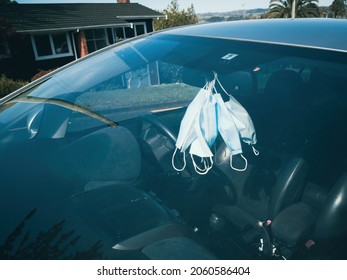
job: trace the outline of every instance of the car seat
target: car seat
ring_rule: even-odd
[[[291,205],[279,213],[272,223],[272,231],[275,244],[286,258],[291,257],[300,257],[303,255],[294,255],[297,252],[303,253],[310,258],[333,259],[339,258],[344,260],[347,256],[346,250],[347,226],[346,222],[347,212],[347,173],[343,173],[338,180],[328,193],[322,198],[318,196],[321,202],[314,201],[315,203],[308,201],[302,201]]]
[[[79,168],[75,178],[79,178],[79,184],[75,186],[62,216],[67,215],[72,227],[78,224],[88,232],[93,232],[97,224],[98,237],[104,242],[104,247],[114,251],[142,251],[148,258],[159,258],[159,255],[154,253],[156,242],[165,240],[166,247],[169,247],[174,256],[177,249],[176,245],[170,247],[170,243],[175,244],[181,240],[185,244],[190,244],[191,248],[200,248],[201,254],[187,250],[175,256],[189,259],[192,254],[197,258],[215,258],[212,253],[200,246],[192,237],[193,231],[184,222],[177,212],[168,208],[152,194],[145,191],[146,187],[141,179],[141,152],[136,138],[127,128],[120,126],[103,128],[89,134],[70,144],[65,150],[69,161],[74,161]],[[169,242],[174,237],[175,243]],[[143,250],[149,246],[153,249]],[[72,210],[75,215],[70,215]]]
[[[230,169],[228,160],[230,155],[224,145],[221,145],[217,151],[216,166],[228,176],[230,183],[225,187],[230,205],[216,205],[212,214],[230,220],[236,230],[234,235],[239,234],[243,235],[241,242],[251,243],[258,242],[261,237],[266,244],[264,250],[266,254],[272,255],[270,223],[285,208],[300,201],[305,187],[309,166],[306,161],[301,155],[299,147],[294,149],[291,127],[295,128],[298,124],[296,118],[291,115],[295,105],[301,97],[303,86],[303,82],[298,73],[290,70],[281,70],[270,77],[261,98],[261,102],[257,102],[257,106],[250,106],[249,113],[254,121],[256,131],[259,136],[257,147],[261,153],[256,157],[248,146],[243,148],[245,156],[248,160],[248,169],[242,173]],[[268,138],[262,136],[271,133],[272,141],[267,142]],[[278,125],[271,124],[278,121]]]
[[[263,144],[268,148],[275,149],[279,152],[288,153],[297,153],[299,148],[305,143],[306,139],[304,126],[306,121],[306,96],[304,92],[304,84],[300,74],[292,70],[280,70],[271,75],[266,84],[263,94],[259,95],[257,111],[260,116],[261,120],[258,130],[265,130],[259,133],[264,136],[264,140],[269,141]]]

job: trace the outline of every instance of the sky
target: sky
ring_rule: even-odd
[[[179,5],[180,9],[185,9],[189,7],[193,4],[196,13],[215,12],[222,12],[245,9],[262,8],[268,8],[270,0],[178,0]],[[53,0],[17,0],[18,3],[113,3],[117,1],[117,0]],[[133,3],[138,3],[148,7],[155,10],[161,11],[166,8],[170,4],[171,0],[129,0]],[[320,6],[329,6],[334,0],[320,0],[319,3]]]

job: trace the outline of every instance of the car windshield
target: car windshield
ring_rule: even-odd
[[[186,106],[194,97],[207,80],[211,79],[213,70],[229,83],[233,78],[237,80],[241,71],[253,73],[258,81],[260,91],[264,86],[268,76],[275,70],[291,68],[302,75],[307,79],[313,69],[325,69],[332,66],[337,71],[345,71],[341,65],[324,65],[324,56],[315,56],[313,51],[308,56],[303,49],[276,48],[272,45],[239,42],[230,40],[210,39],[168,35],[162,36],[158,35],[125,44],[93,56],[51,76],[48,80],[25,92],[9,103],[29,103],[26,105],[18,104],[23,112],[39,103],[48,103],[66,107],[75,112],[75,117],[81,120],[78,115],[83,114],[88,115],[97,120],[110,124],[134,117],[145,111],[167,110]],[[17,116],[13,115],[2,108],[1,113],[3,117],[17,119]],[[238,94],[234,88],[228,88],[231,94]],[[339,59],[328,56],[330,61]],[[85,128],[79,121],[79,129]],[[70,128],[74,126],[75,122],[70,122]],[[85,126],[97,125],[91,122]],[[306,56],[300,60],[302,55]]]
[[[133,250],[139,250],[148,257],[153,253],[149,243],[183,234],[182,224],[189,226],[203,244],[219,258],[253,258],[258,255],[259,236],[254,233],[255,222],[247,217],[243,222],[244,212],[260,221],[267,220],[273,191],[286,178],[296,180],[283,183],[285,187],[294,185],[302,179],[305,190],[290,195],[308,203],[314,201],[314,208],[320,209],[328,191],[346,169],[346,145],[340,143],[346,138],[346,81],[347,77],[346,56],[344,52],[308,47],[221,38],[176,35],[172,33],[156,33],[108,47],[48,75],[0,105],[0,154],[1,176],[0,205],[9,211],[7,217],[1,217],[1,226],[6,225],[6,229],[0,232],[0,246],[18,225],[31,224],[31,237],[42,230],[49,233],[52,225],[58,224],[58,233],[63,235],[73,229],[82,236],[82,244],[89,248],[101,238],[105,249],[112,249],[105,258],[139,258]],[[231,168],[232,157],[220,135],[210,148],[213,154],[213,169],[206,176],[197,174],[188,163],[186,169],[178,172],[173,167],[175,146],[181,123],[187,108],[205,85],[217,77],[213,93],[219,92],[225,103],[233,97],[241,104],[241,114],[251,116],[258,141],[254,147],[261,153],[257,157],[246,143],[242,143],[244,159],[248,159],[248,168],[240,172]],[[310,167],[307,175],[297,178],[287,168],[293,158],[304,159]],[[61,220],[66,221],[67,230],[63,232]],[[37,258],[55,258],[43,255]],[[220,127],[219,118],[214,125]],[[236,206],[243,211],[234,211]]]

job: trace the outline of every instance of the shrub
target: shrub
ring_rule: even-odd
[[[20,88],[28,83],[27,81],[17,80],[13,80],[8,78],[4,75],[1,75],[0,78],[0,98],[1,98],[16,90]]]
[[[39,70],[39,72],[32,77],[31,80],[32,81],[33,81],[53,71],[54,70],[56,69],[49,69],[47,70]]]

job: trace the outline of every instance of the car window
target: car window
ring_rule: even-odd
[[[81,236],[82,248],[99,248],[101,241],[111,257],[130,258],[152,242],[160,248],[157,242],[184,232],[180,226],[189,227],[189,234],[222,258],[259,257],[259,230],[268,234],[256,221],[271,221],[268,212],[272,193],[296,185],[307,188],[302,193],[302,201],[314,201],[318,209],[326,199],[325,190],[329,190],[346,171],[347,103],[347,80],[346,53],[323,49],[209,37],[187,36],[157,33],[108,47],[55,72],[0,106],[0,144],[2,187],[0,191],[1,205],[9,212],[1,217],[0,245],[8,240],[21,246],[41,232],[57,232],[63,242],[66,236]],[[235,98],[231,112],[233,118],[224,118],[227,127],[224,135],[235,137],[242,147],[242,157],[247,160],[247,168],[231,169],[231,160],[239,161],[241,157],[232,154],[220,132],[221,122],[217,112],[222,106],[212,107],[212,118],[196,118],[199,122],[212,120],[213,133],[208,147],[213,155],[213,168],[203,176],[194,170],[190,147],[185,156],[176,149],[180,124],[189,105],[202,88],[217,76],[213,94],[218,92],[218,104],[222,105]],[[252,122],[257,141],[241,141],[243,129]],[[293,159],[303,160],[309,168],[302,171],[292,165]],[[243,248],[251,254],[233,256]],[[229,124],[238,122],[237,130],[230,129]],[[115,249],[135,245],[128,251]],[[174,169],[175,160],[182,164]],[[287,195],[295,200],[297,193]],[[221,216],[214,216],[222,208]],[[20,239],[12,239],[17,232]],[[58,222],[58,228],[49,228]],[[196,160],[202,166],[205,162]],[[233,212],[238,207],[242,210]]]

